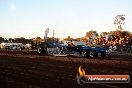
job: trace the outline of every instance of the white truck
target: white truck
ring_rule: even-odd
[[[21,43],[1,43],[1,49],[12,50],[21,50],[23,48],[23,44]]]

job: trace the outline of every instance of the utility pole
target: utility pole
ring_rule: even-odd
[[[53,44],[54,42],[54,29],[53,31]]]
[[[49,28],[46,28],[46,29],[44,37],[45,42],[47,40],[47,36],[49,32]]]

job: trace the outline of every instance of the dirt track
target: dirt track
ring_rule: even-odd
[[[64,57],[60,57],[44,56],[40,56],[29,53],[23,52],[4,51],[0,51],[0,88],[131,88],[132,84],[132,83],[126,84],[88,84],[81,86],[77,84],[76,79],[76,74],[78,74],[78,68],[81,64],[84,69],[85,69],[87,75],[88,74],[130,74],[128,75],[132,76],[132,60],[129,59],[131,59],[129,55],[128,59],[119,59],[120,57],[113,59],[112,57],[106,60],[106,58],[102,59],[90,59],[82,58]]]

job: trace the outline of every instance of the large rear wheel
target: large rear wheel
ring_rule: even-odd
[[[40,55],[45,55],[46,53],[46,51],[40,47],[37,48],[37,53]]]

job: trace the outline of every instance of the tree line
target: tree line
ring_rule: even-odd
[[[24,44],[31,43],[32,39],[27,39],[23,37],[17,38],[11,38],[7,39],[2,37],[0,37],[0,43],[4,42],[8,42],[9,44],[9,42],[18,43],[23,43]]]

